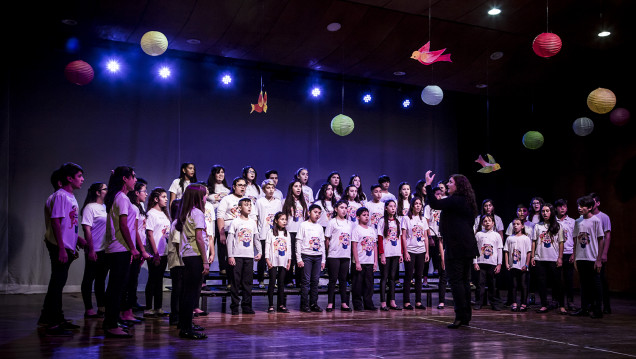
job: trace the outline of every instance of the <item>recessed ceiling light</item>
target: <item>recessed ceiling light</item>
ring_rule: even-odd
[[[66,25],[73,26],[77,25],[77,21],[72,19],[63,19],[61,22]]]
[[[396,71],[392,74],[395,76],[402,76],[406,75],[406,73],[402,71]]]
[[[493,60],[498,60],[502,58],[504,54],[502,53],[504,52],[496,51],[498,52],[494,52],[490,55],[490,59]]]
[[[486,84],[477,84],[476,87],[477,88],[481,89],[486,88],[489,86]]]
[[[337,31],[341,29],[341,24],[336,22],[332,22],[334,23],[330,23],[327,27],[327,30],[331,32],[333,32]]]
[[[488,11],[489,16],[490,15],[497,15],[501,13],[501,10],[497,8],[493,8]]]
[[[198,45],[202,42],[198,39],[192,38],[191,39],[187,39],[186,42],[189,44],[194,45]]]
[[[610,35],[612,33],[608,31],[602,31],[598,33],[598,36],[601,37],[606,37]]]

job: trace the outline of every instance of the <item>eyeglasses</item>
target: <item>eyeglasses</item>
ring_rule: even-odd
[[[249,170],[248,173],[257,173],[253,170]]]
[[[147,190],[141,190],[143,191],[138,191],[141,193],[147,193]]]
[[[246,184],[236,184],[237,187],[246,187]]]

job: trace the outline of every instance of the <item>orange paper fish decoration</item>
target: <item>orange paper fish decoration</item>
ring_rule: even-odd
[[[417,51],[413,51],[411,58],[418,60],[421,64],[429,65],[435,62],[440,61],[444,61],[451,62],[450,54],[446,54],[442,55],[442,53],[447,49],[443,49],[434,51],[430,51],[430,41],[429,41]]]
[[[259,95],[257,104],[251,104],[251,110],[250,114],[255,111],[260,113],[261,112],[267,113],[267,93],[265,92],[264,96],[262,90]]]

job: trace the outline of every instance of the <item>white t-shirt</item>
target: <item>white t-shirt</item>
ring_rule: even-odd
[[[255,257],[255,249],[258,254],[261,254],[261,246],[260,241],[257,241],[258,228],[255,220],[251,219],[244,219],[239,217],[232,221],[228,233],[228,239],[227,243],[228,253],[228,257],[251,258]]]
[[[82,225],[86,225],[91,227],[91,232],[94,251],[96,252],[104,250],[104,241],[106,233],[106,224],[107,214],[105,205],[94,202],[86,205],[82,214]]]
[[[410,208],[410,204],[409,200],[402,200],[403,206],[402,213],[397,213],[398,218],[401,220],[403,216],[407,216]]]
[[[169,188],[169,192],[175,194],[175,199],[182,199],[185,188],[187,188],[190,183],[190,181],[188,180],[184,180],[183,187],[183,189],[179,184],[181,179],[177,177],[172,183]]]
[[[138,224],[137,231],[137,235],[139,236],[141,243],[145,248],[146,244],[146,215],[140,213],[140,211],[138,207],[134,205],[133,205],[136,213],[137,223]]]
[[[358,243],[357,247],[358,259],[360,264],[374,264],[376,255],[375,247],[377,240],[377,236],[374,229],[370,226],[366,228],[359,225],[354,227],[352,232],[352,236],[351,240]]]
[[[170,221],[163,211],[152,208],[147,213],[146,230],[151,230],[153,234],[152,238],[147,239],[148,244],[147,247],[149,251],[148,252],[152,255],[150,240],[154,243],[160,256],[167,255],[167,240],[170,234],[170,229],[171,223]]]
[[[503,244],[502,239],[498,232],[491,230],[487,232],[483,231],[483,230],[475,234],[478,249],[480,254],[472,263],[496,265],[502,264],[501,250],[503,249]]]
[[[440,220],[441,210],[437,210],[433,209],[427,204],[424,211],[424,217],[427,221],[429,228],[429,234],[435,236],[440,236],[439,228],[439,224]]]
[[[271,201],[264,197],[262,197],[257,199],[256,204],[258,215],[258,240],[266,240],[267,235],[269,231],[273,228],[273,220],[276,213],[282,211],[282,202],[278,199],[274,198],[273,197]]]
[[[533,232],[535,223],[526,220],[524,224],[524,226],[526,234],[529,238],[533,238]],[[507,228],[504,235],[511,236],[513,235],[513,223],[511,222]]]
[[[397,203],[397,200],[395,196],[389,192],[384,193],[383,191],[382,196],[380,201],[384,203],[390,200],[396,201]]]
[[[283,202],[284,197],[282,191],[278,189],[275,189],[273,197]]]
[[[563,232],[564,240],[564,249],[563,254],[572,254],[573,252],[574,241],[573,240],[573,235],[575,220],[570,217],[566,215],[561,219],[556,218],[560,225]]]
[[[403,232],[406,231],[406,246],[407,252],[415,254],[426,253],[426,246],[428,225],[426,220],[419,216],[413,216],[413,218],[409,218],[408,216],[404,216],[402,220],[401,227]]]
[[[341,220],[337,218],[332,218],[327,225],[325,232],[325,236],[330,238],[329,242],[328,257],[331,258],[351,258],[351,246],[352,224],[347,219]]]
[[[306,205],[309,206],[313,203],[314,199],[313,201],[314,196],[312,188],[306,185],[302,185],[302,192],[305,198]]]
[[[381,201],[377,203],[370,201],[366,202],[365,206],[369,211],[369,226],[374,228],[377,233],[378,226],[384,215],[384,202]]]
[[[518,236],[514,235],[507,238],[506,243],[504,249],[504,255],[508,255],[508,262],[511,268],[522,270],[526,264],[527,258],[530,254],[531,250],[531,242],[530,238],[526,235],[522,235]]]
[[[559,255],[559,245],[564,241],[563,232],[561,227],[556,235],[553,235],[548,232],[548,223],[543,222],[534,225],[533,236],[533,240],[535,243],[535,255],[534,259],[540,261],[546,261],[557,262]]]
[[[332,204],[330,200],[325,200],[325,206],[323,207],[322,201],[317,200],[313,203],[317,205],[322,209],[321,214],[321,215],[317,222],[319,224],[324,228],[327,226],[333,215],[334,209]]]
[[[238,206],[238,202],[242,198],[232,194],[226,196],[221,200],[219,205],[217,209],[217,218],[224,219],[224,231],[228,232],[230,226],[232,221],[240,216],[240,210]]]
[[[78,204],[73,194],[63,189],[59,189],[54,193],[50,203],[50,219],[60,218],[61,220],[60,226],[62,239],[65,248],[75,253],[78,239],[79,223],[79,211]],[[57,246],[57,242],[51,226],[45,237],[49,242]]]
[[[305,211],[302,206],[301,202],[299,200],[295,200],[294,203],[295,207],[294,212],[288,215],[287,221],[287,225],[286,229],[290,232],[294,233],[298,232],[299,228],[301,224],[305,219]]]
[[[302,223],[299,228],[296,238],[296,249],[297,261],[302,261],[301,253],[302,254],[313,256],[322,255],[322,263],[326,263],[325,247],[324,242],[325,240],[323,227],[317,223],[313,223],[309,220]]]
[[[398,257],[402,255],[401,246],[400,234],[398,231],[398,226],[396,221],[389,221],[389,227],[387,231],[387,235],[384,237],[384,231],[385,223],[384,219],[381,219],[377,229],[377,235],[383,237],[383,241],[382,244],[385,257]]]
[[[106,253],[115,253],[129,251],[131,250],[125,240],[120,227],[120,216],[125,215],[127,216],[126,221],[131,240],[135,245],[137,232],[135,225],[138,210],[124,193],[120,191],[116,194],[113,205],[108,215],[107,222],[107,234],[105,240],[105,249]]]
[[[216,226],[216,218],[214,206],[209,202],[206,201],[204,208],[204,212],[206,225],[206,232],[204,236],[204,241],[206,245],[206,250],[210,249],[209,248],[209,244],[210,238],[214,238]]]
[[[348,201],[347,215],[349,220],[354,224],[357,224],[357,220],[356,213],[359,208],[362,207],[362,204],[354,201]]]
[[[498,215],[495,215],[495,223],[494,230],[498,232],[500,231],[504,232],[504,227],[503,223],[501,219]],[[473,231],[477,231],[478,226],[480,225],[479,220],[480,222],[480,216],[477,216],[474,223],[473,230]],[[480,226],[479,230],[484,230],[483,226]]]
[[[598,253],[598,240],[600,237],[604,237],[601,220],[596,216],[586,219],[581,216],[575,222],[575,226],[573,236],[576,242],[575,245],[576,247],[575,260],[597,261]]]
[[[256,184],[251,184],[246,186],[245,197],[247,197],[251,199],[253,205],[255,205],[257,200],[258,199],[265,195],[264,194],[261,188]]]
[[[201,254],[196,239],[196,230],[202,230],[202,236],[205,242],[206,225],[204,213],[199,209],[195,207],[189,213],[183,225],[181,236],[181,257],[200,256]]]
[[[286,267],[288,262],[291,258],[291,238],[289,232],[285,236],[283,231],[279,231],[277,236],[273,235],[273,230],[270,229],[267,233],[266,237],[265,252],[265,256],[271,263],[275,267]]]
[[[230,191],[230,189],[226,187],[221,183],[215,183],[214,188],[214,193],[209,194],[207,198],[207,201],[212,204],[215,210],[215,214],[218,207],[222,198],[228,195]],[[217,194],[220,197],[218,201],[216,199]]]
[[[604,233],[608,231],[611,231],[611,223],[610,219],[608,215],[601,211],[594,216],[597,216],[601,221],[602,225],[602,229]]]

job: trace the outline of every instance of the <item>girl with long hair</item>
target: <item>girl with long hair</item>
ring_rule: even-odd
[[[341,310],[350,312],[349,301],[347,290],[347,277],[349,270],[351,259],[351,243],[352,227],[348,218],[348,202],[342,199],[335,204],[335,216],[329,222],[325,231],[325,244],[327,256],[327,265],[329,278],[328,291],[328,304],[326,309],[327,313],[333,311],[335,300],[335,290],[336,282],[338,282],[340,294],[341,306]]]
[[[147,261],[148,269],[148,280],[145,288],[146,306],[147,308],[143,316],[163,316],[168,315],[162,310],[163,288],[163,275],[167,266],[167,252],[166,248],[171,226],[170,215],[167,207],[168,199],[167,192],[162,188],[159,187],[152,190],[148,199],[148,207],[146,227],[147,250],[153,256]]]
[[[505,265],[510,272],[512,278],[511,297],[511,311],[515,312],[518,311],[523,312],[527,311],[527,283],[526,279],[531,257],[531,241],[526,233],[524,224],[521,219],[517,218],[512,221],[512,234],[506,240],[504,248],[504,253]],[[517,303],[517,292],[520,291],[520,301]]]
[[[385,204],[384,215],[378,226],[378,249],[380,256],[380,270],[381,274],[380,289],[381,305],[380,310],[387,311],[390,309],[397,310],[402,310],[395,304],[395,286],[399,267],[399,263],[403,262],[402,248],[400,238],[401,231],[399,222],[397,218],[397,206],[394,200],[388,200]],[[388,299],[390,302],[387,308],[386,286],[388,281],[389,291]]]
[[[401,182],[398,188],[397,209],[397,214],[396,212],[397,217],[401,219],[402,217],[407,215],[410,206],[410,202],[413,196],[411,193],[411,189],[410,185],[406,182]]]
[[[312,188],[308,184],[309,174],[307,168],[301,167],[296,171],[294,175],[293,180],[299,180],[302,185],[302,190],[307,206],[311,205],[313,202],[314,196]]]
[[[308,218],[308,208],[303,191],[302,182],[299,180],[294,180],[289,184],[286,198],[284,203],[282,212],[287,216],[287,230],[290,234],[292,246],[292,267],[295,273],[294,277],[296,280],[296,286],[299,287],[301,283],[302,273],[302,269],[297,267],[296,250],[296,235],[300,227],[300,224]],[[286,284],[289,286],[292,282],[291,270],[286,275]]]
[[[541,210],[542,209],[545,202],[542,198],[537,196],[532,198],[530,203],[528,216],[528,220],[533,223],[538,223],[542,221]]]
[[[347,201],[348,207],[348,219],[353,223],[357,223],[357,218],[356,213],[359,208],[364,205],[360,202],[359,189],[354,185],[348,185],[345,189],[343,200]]]
[[[334,192],[334,197],[335,201],[339,201],[342,196],[343,192],[343,186],[340,174],[336,171],[333,171],[328,175],[326,183],[331,184]]]
[[[333,215],[336,202],[334,187],[332,184],[327,182],[322,185],[318,193],[316,202],[313,203],[317,204],[321,209],[321,215],[318,222],[323,228],[326,228]]]
[[[245,196],[249,198],[252,202],[252,206],[255,207],[256,201],[259,198],[263,195],[262,188],[256,183],[257,177],[257,173],[255,169],[251,166],[246,166],[242,169],[242,173],[241,177],[246,180],[246,187]]]
[[[181,199],[186,187],[191,183],[197,182],[195,164],[188,162],[181,164],[178,178],[173,181],[169,188],[170,196],[169,205],[176,199]]]
[[[421,309],[427,309],[422,302],[422,282],[425,263],[429,261],[428,238],[427,231],[428,225],[423,216],[423,201],[420,197],[414,196],[411,202],[408,215],[403,217],[401,225],[402,232],[401,235],[404,257],[403,257],[405,269],[404,286],[403,297],[404,309],[408,310]],[[415,293],[415,308],[411,304],[410,295],[412,278],[414,279]]]
[[[287,222],[287,216],[282,212],[278,212],[274,215],[273,222],[273,228],[268,231],[265,243],[265,256],[270,278],[268,286],[268,298],[269,304],[268,313],[273,313],[275,310],[273,298],[274,296],[274,290],[277,286],[277,306],[276,311],[283,313],[290,313],[286,306],[286,300],[284,292],[284,284],[286,272],[290,269],[291,263],[291,238],[286,228]]]
[[[357,197],[356,201],[360,203],[366,202],[367,198],[362,189],[361,178],[358,174],[354,174],[350,177],[349,184],[350,185],[354,185],[357,189]],[[346,187],[343,194],[344,197],[346,197]]]

